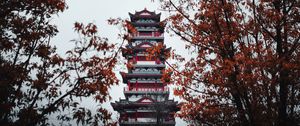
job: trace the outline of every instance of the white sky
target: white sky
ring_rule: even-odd
[[[74,39],[78,37],[73,28],[73,24],[77,21],[77,22],[81,22],[86,24],[91,22],[97,25],[99,29],[101,37],[107,37],[111,43],[112,42],[121,43],[121,41],[118,37],[119,29],[115,26],[111,26],[107,24],[107,19],[120,17],[123,19],[129,18],[128,12],[134,13],[135,11],[139,11],[145,8],[151,11],[155,11],[157,13],[161,12],[158,9],[159,5],[158,0],[155,2],[151,2],[151,0],[67,0],[68,8],[65,12],[61,14],[56,18],[52,21],[58,26],[59,33],[53,40],[58,49],[58,52],[63,54],[68,49],[72,48],[72,44],[68,44],[70,40]],[[175,49],[181,53],[184,52],[183,44],[178,39],[165,34],[165,44],[173,49]],[[112,87],[111,91],[112,101],[116,101],[124,97],[123,92],[123,88],[127,85],[121,83],[117,86]],[[176,118],[176,126],[183,126],[187,124],[181,120]],[[166,12],[162,12],[161,20],[165,18],[167,14]],[[112,111],[112,107],[108,104],[104,104],[108,109]],[[122,80],[117,69],[116,74],[120,80]],[[90,103],[85,103],[89,106],[94,107],[98,105],[90,105]],[[175,98],[171,94],[170,99]],[[117,115],[116,111],[114,117],[116,117]],[[175,100],[179,100],[177,97]]]

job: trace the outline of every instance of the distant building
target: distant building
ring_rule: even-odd
[[[174,116],[175,112],[179,110],[177,102],[173,100],[169,100],[169,90],[167,86],[161,81],[162,75],[162,70],[165,69],[165,56],[163,52],[167,52],[170,51],[170,48],[166,49],[164,45],[159,56],[151,59],[147,58],[147,53],[146,49],[160,43],[163,45],[164,41],[164,25],[160,21],[160,13],[151,12],[146,9],[141,11],[134,14],[129,13],[131,21],[130,23],[134,28],[136,32],[131,32],[131,38],[128,45],[122,49],[122,53],[124,57],[128,60],[128,69],[128,73],[120,72],[123,78],[123,82],[129,85],[124,89],[125,99],[120,99],[120,101],[116,101],[115,103],[111,103],[114,109],[120,113],[120,117],[119,122],[120,126],[175,126],[175,120]]]

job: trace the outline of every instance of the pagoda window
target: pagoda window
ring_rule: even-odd
[[[135,122],[136,121],[135,118],[130,118],[129,117],[128,122]]]
[[[152,32],[139,32],[139,36],[153,36]]]
[[[154,23],[156,21],[149,19],[141,19],[136,21],[138,23]],[[140,15],[144,15],[145,17],[145,15],[149,16],[151,14],[147,13],[143,13]]]
[[[135,28],[139,31],[145,31],[143,30],[150,31],[157,31],[159,30],[155,27],[137,27]]]
[[[150,59],[145,56],[138,56],[136,57],[137,61],[154,61],[156,59],[152,58]]]
[[[154,23],[156,21],[152,20],[146,20],[147,23]]]
[[[135,22],[141,23],[144,23],[145,21],[145,19],[140,19]]]
[[[138,57],[139,62],[140,61],[143,61],[147,59],[144,57]]]
[[[154,32],[154,36],[157,37],[161,36],[162,34],[163,33],[156,31],[158,32]]]

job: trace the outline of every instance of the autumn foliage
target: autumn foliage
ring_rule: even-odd
[[[174,70],[171,82],[177,85],[174,94],[181,97],[184,101],[178,116],[194,125],[296,125],[300,124],[300,49],[300,14],[300,0],[262,0],[233,1],[225,0],[203,0],[199,1],[195,0],[161,0],[162,9],[169,11],[170,16],[167,20],[168,24],[168,30],[177,35],[186,43],[187,49],[191,50],[195,57],[185,61],[184,69],[177,69],[176,66],[170,68]],[[180,61],[183,58],[178,57]]]
[[[102,103],[110,99],[108,91],[111,85],[118,83],[117,79],[113,71],[117,57],[114,45],[109,43],[107,39],[98,36],[98,31],[96,25],[92,24],[85,25],[81,23],[75,23],[74,30],[81,37],[73,40],[73,47],[69,47],[65,55],[57,54],[56,49],[51,40],[58,32],[56,26],[50,22],[53,15],[58,14],[66,9],[66,4],[64,0],[4,0],[0,2],[0,86],[0,125],[26,125],[30,126],[37,125],[49,125],[54,122],[49,120],[50,118],[54,119],[56,123],[61,122],[65,125],[69,123],[76,122],[85,125],[116,125],[111,120],[111,113],[101,106]],[[93,98],[94,104],[98,104],[98,108],[87,108],[81,104],[82,99]]]

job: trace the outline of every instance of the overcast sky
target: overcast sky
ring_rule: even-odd
[[[157,13],[162,13],[161,19],[163,19],[167,16],[167,12],[162,12],[158,10],[159,6],[158,1],[152,3],[151,0],[67,0],[68,9],[64,12],[60,14],[57,18],[53,19],[53,21],[58,27],[59,32],[57,36],[53,40],[55,44],[58,48],[58,53],[64,53],[66,49],[70,49],[72,45],[67,43],[71,40],[77,38],[77,34],[73,31],[73,24],[76,22],[81,22],[86,24],[91,22],[97,25],[99,29],[101,37],[107,37],[110,42],[121,43],[121,41],[117,35],[119,31],[118,27],[108,25],[107,19],[120,17],[124,19],[129,18],[128,12],[134,13],[135,11],[139,11],[145,8],[151,11],[155,11]],[[117,86],[112,87],[111,91],[112,101],[117,101],[121,98],[124,98],[123,89],[126,85],[121,83]],[[182,44],[180,44],[179,40],[166,34],[165,35],[165,43],[167,47],[171,47],[178,51],[182,51]],[[176,126],[182,126],[187,125],[181,120],[176,118]],[[113,111],[109,104],[104,104],[109,110]],[[117,68],[116,72],[119,79],[121,79]],[[96,107],[98,105],[91,105],[88,103],[86,104],[92,107]],[[176,96],[174,100],[179,100]],[[170,99],[174,98],[171,94]],[[114,117],[116,117],[117,115],[116,111]]]

